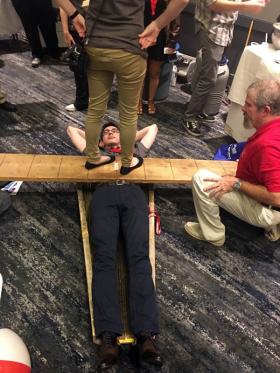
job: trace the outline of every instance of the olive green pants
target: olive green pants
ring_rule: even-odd
[[[93,162],[99,160],[100,154],[98,146],[101,126],[101,121],[107,108],[107,104],[115,74],[117,78],[118,88],[120,131],[122,154],[122,165],[126,167],[130,166],[133,154],[137,124],[137,107],[146,70],[146,60],[141,56],[117,49],[108,49],[87,47],[87,51],[89,58],[88,73],[89,95],[89,106],[86,121],[86,147],[85,152]]]

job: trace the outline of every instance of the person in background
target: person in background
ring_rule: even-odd
[[[15,112],[17,109],[16,105],[15,105],[11,103],[6,100],[6,96],[1,90],[1,85],[0,88],[0,110],[3,110],[9,112]]]
[[[44,53],[40,39],[39,30],[40,30],[46,45],[48,55],[55,59],[59,59],[60,55],[58,44],[58,40],[56,32],[55,13],[50,0],[12,0],[12,3],[21,20],[27,38],[31,48],[32,58],[31,66],[35,68],[39,66],[42,60]]]
[[[195,26],[199,41],[199,48],[202,51],[200,68],[195,73],[197,77],[195,86],[192,85],[192,94],[191,99],[184,114],[183,121],[184,127],[189,135],[197,136],[201,136],[200,122],[207,120],[214,120],[214,118],[209,118],[204,112],[204,108],[211,90],[216,84],[219,63],[222,59],[225,48],[229,46],[233,37],[234,25],[238,16],[238,11],[251,12],[249,13],[256,14],[262,11],[266,4],[266,0],[248,0],[243,2],[239,2],[232,0],[196,0],[195,17]]]
[[[70,68],[74,74],[76,89],[76,95],[74,103],[70,104],[65,107],[66,110],[72,112],[84,110],[88,108],[89,95],[88,88],[87,74],[85,66],[76,66]],[[69,22],[68,17],[65,11],[60,7],[60,14],[62,26],[63,33],[65,41],[68,47],[76,43],[81,43],[81,39],[79,35],[75,29],[73,24],[71,21]],[[82,0],[71,0],[74,5],[78,7],[80,13],[85,17],[85,10],[82,6]]]
[[[177,16],[170,24],[160,31],[155,45],[151,46],[147,49],[148,55],[147,67],[148,89],[148,114],[156,114],[156,107],[154,103],[154,98],[158,88],[162,64],[168,61],[168,56],[174,54],[176,50],[176,44],[180,30],[180,16]],[[147,25],[154,19],[164,12],[170,0],[146,0],[145,3],[144,20],[144,24]],[[141,95],[138,107],[138,114],[142,114],[143,110],[142,105],[142,92]]]
[[[256,130],[255,134],[249,138],[242,152],[238,163],[236,176],[225,175],[221,177],[207,170],[199,170],[193,177],[192,186],[193,196],[198,222],[186,222],[185,227],[186,232],[196,239],[210,242],[213,246],[222,246],[225,241],[225,226],[221,221],[219,211],[220,207],[244,221],[252,225],[264,228],[266,237],[273,242],[280,238],[280,81],[270,80],[263,80],[256,82],[249,86],[243,110],[245,123],[249,121]]]

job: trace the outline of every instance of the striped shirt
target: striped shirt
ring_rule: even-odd
[[[196,0],[195,18],[196,20],[196,33],[202,28],[208,32],[209,39],[217,45],[226,47],[230,44],[233,36],[234,25],[237,19],[238,15],[238,11],[232,12],[222,13],[218,13],[210,10],[209,6],[216,2],[216,0]],[[230,0],[235,1],[237,0]]]

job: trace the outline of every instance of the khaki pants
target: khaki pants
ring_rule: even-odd
[[[254,226],[261,227],[269,232],[280,229],[280,212],[267,208],[260,203],[248,197],[243,192],[233,191],[225,194],[219,199],[209,198],[208,193],[203,191],[206,186],[212,184],[212,182],[205,182],[204,179],[211,177],[219,178],[220,176],[214,173],[204,169],[200,169],[193,177],[192,192],[197,216],[200,227],[206,240],[211,241],[216,241],[225,238],[225,225],[221,222],[219,209],[221,207],[238,218]]]
[[[1,91],[1,85],[0,88],[0,104],[3,104],[6,100],[5,94]]]
[[[86,123],[86,147],[85,152],[92,161],[97,161],[100,157],[98,145],[100,133],[101,121],[106,110],[114,75],[117,77],[118,87],[119,112],[122,155],[122,165],[126,167],[130,166],[133,154],[137,123],[137,107],[146,70],[146,60],[141,56],[124,51],[124,50],[87,47],[87,52],[89,56],[88,76],[89,92],[89,105]]]

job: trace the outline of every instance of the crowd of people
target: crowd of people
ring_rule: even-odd
[[[175,50],[180,28],[178,15],[190,0],[148,0],[141,2],[137,0],[117,1],[90,1],[87,12],[83,11],[80,0],[58,0],[65,39],[68,46],[83,40],[88,57],[87,71],[74,70],[76,89],[76,100],[65,108],[69,111],[87,110],[85,131],[74,127],[68,127],[67,132],[78,151],[89,156],[85,166],[89,170],[115,161],[115,155],[120,154],[122,163],[119,174],[126,175],[142,165],[156,137],[158,126],[152,125],[137,132],[138,114],[142,113],[142,94],[145,75],[148,80],[148,114],[156,113],[154,99],[158,85],[161,65]],[[102,370],[115,364],[119,355],[117,340],[123,329],[120,314],[116,280],[116,253],[120,229],[124,238],[130,276],[129,289],[130,325],[137,339],[137,349],[139,359],[158,367],[163,364],[156,344],[156,336],[159,332],[157,305],[148,252],[148,214],[146,197],[140,187],[125,182],[119,183],[102,183],[95,189],[90,210],[91,216],[90,230],[94,249],[94,268],[93,297],[96,335],[101,339],[100,357]],[[256,131],[246,144],[240,158],[235,176],[219,176],[207,170],[199,170],[193,177],[192,188],[195,207],[198,221],[185,223],[185,231],[195,239],[206,241],[215,246],[222,246],[225,241],[225,227],[221,221],[219,213],[220,207],[241,219],[255,226],[264,228],[266,237],[274,242],[280,238],[280,82],[275,80],[261,80],[253,83],[248,89],[243,111],[245,121],[249,121]],[[204,109],[209,93],[216,81],[218,64],[231,41],[238,10],[257,13],[263,9],[268,1],[262,0],[250,0],[242,2],[227,0],[197,0],[195,14],[196,28],[202,59],[195,86],[183,119],[186,130],[190,135],[200,136],[200,121],[207,119]],[[48,0],[42,1],[46,14],[36,17],[36,23],[30,20],[40,11],[37,0],[26,2],[12,0],[21,19],[32,50],[32,66],[37,67],[41,63],[43,52],[37,33],[40,28],[46,43],[47,51],[54,58],[58,57],[58,46],[53,23],[53,14]],[[111,122],[102,124],[114,77],[118,82],[119,123]],[[0,110],[15,111],[15,106],[6,101],[4,94],[0,92]]]

